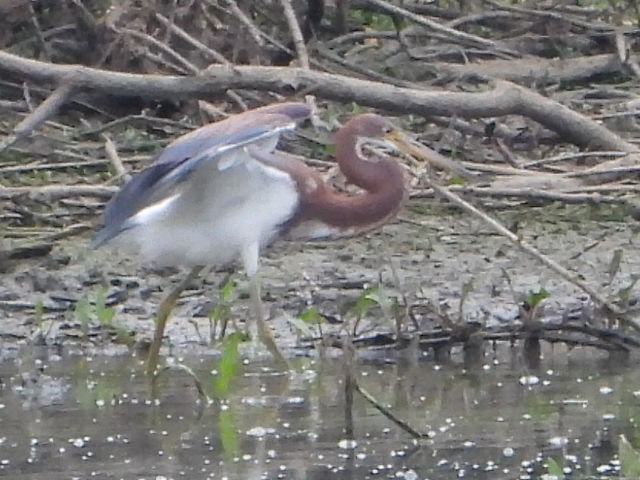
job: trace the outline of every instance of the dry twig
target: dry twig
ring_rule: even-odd
[[[63,74],[59,79],[61,85],[43,102],[30,114],[14,127],[14,133],[0,143],[0,153],[13,145],[18,141],[28,136],[33,130],[37,128],[49,118],[55,115],[62,106],[71,99],[76,87],[69,82],[66,82]]]
[[[509,54],[518,57],[518,53],[500,45],[496,42],[444,26],[438,23],[382,0],[366,0],[369,4],[377,7],[391,14],[397,15],[406,18],[416,24],[420,25],[449,39],[453,42],[464,45],[477,47],[478,46],[490,48],[500,52]]]

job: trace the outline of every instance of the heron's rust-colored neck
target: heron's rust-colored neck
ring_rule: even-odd
[[[332,231],[320,236],[338,237],[357,234],[371,230],[383,224],[392,218],[403,205],[407,197],[403,172],[395,162],[388,160],[380,160],[375,167],[377,177],[367,172],[359,180],[371,181],[370,186],[374,188],[352,196],[336,192],[324,184],[314,192],[301,196],[298,217],[301,224],[307,221],[312,223],[317,222],[318,231],[323,231],[323,226]],[[315,236],[311,229],[305,236]],[[384,177],[385,183],[377,180]],[[353,178],[349,179],[355,183]]]
[[[407,199],[406,179],[402,167],[392,159],[365,159],[360,157],[357,146],[358,138],[357,132],[353,125],[348,124],[336,133],[335,141],[336,149],[336,158],[341,171],[349,182],[363,188],[363,192],[352,196],[337,192],[330,187],[312,170],[304,166],[286,169],[296,182],[300,196],[299,208],[294,216],[284,227],[292,238],[319,237],[339,237],[352,235],[371,230],[392,219]]]
[[[387,179],[383,176],[384,170],[384,164],[379,166],[378,162],[366,160],[360,157],[358,146],[358,134],[356,124],[352,122],[342,127],[335,135],[335,141],[336,159],[341,171],[349,182],[360,187],[369,192],[377,191],[385,185]]]

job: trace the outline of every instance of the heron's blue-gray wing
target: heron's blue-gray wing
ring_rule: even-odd
[[[204,163],[217,162],[220,170],[233,165],[233,155],[245,147],[272,141],[274,146],[282,132],[294,129],[297,123],[310,115],[310,109],[306,104],[296,103],[286,103],[266,107],[239,114],[222,121],[202,127],[179,138],[170,144],[157,156],[152,164],[136,175],[114,196],[107,206],[104,215],[104,226],[93,239],[92,247],[98,247],[126,230],[135,227],[140,219],[140,213],[155,206],[160,207],[178,198],[190,176],[200,168]]]

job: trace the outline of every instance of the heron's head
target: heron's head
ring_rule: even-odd
[[[372,113],[365,113],[352,118],[345,126],[350,126],[352,131],[358,138],[358,147],[366,143],[388,150],[400,152],[416,159],[426,161],[438,167],[452,172],[465,178],[473,179],[476,175],[470,172],[459,164],[414,140],[382,116]]]
[[[374,139],[382,139],[392,132],[397,131],[396,127],[387,119],[379,115],[372,113],[366,113],[357,116],[349,120],[345,126],[346,127],[350,127],[353,132],[359,137]]]

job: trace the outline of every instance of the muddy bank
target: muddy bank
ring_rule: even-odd
[[[543,290],[549,293],[536,315],[544,321],[558,320],[570,312],[594,310],[584,293],[560,278],[491,231],[485,225],[436,201],[413,201],[397,221],[366,237],[333,242],[294,243],[280,242],[269,248],[262,262],[265,301],[271,313],[271,323],[282,346],[297,347],[304,333],[293,319],[313,307],[325,317],[323,332],[340,331],[345,322],[354,322],[353,306],[367,288],[379,285],[386,299],[412,305],[430,303],[454,321],[459,321],[460,299],[465,298],[460,320],[488,324],[520,322],[519,307],[529,294]],[[85,342],[99,352],[116,343],[144,343],[152,333],[154,311],[163,294],[184,274],[142,266],[110,249],[89,250],[87,235],[61,242],[47,257],[13,262],[11,271],[4,274],[0,295],[3,320],[0,324],[0,334],[5,341],[57,344],[72,341]],[[495,213],[539,250],[585,278],[592,286],[616,299],[631,283],[640,261],[634,253],[638,230],[630,223],[606,219],[606,212],[583,207],[550,207],[542,208],[516,208]],[[248,313],[246,281],[242,273],[210,272],[183,295],[167,330],[169,345],[209,350],[209,315],[220,299],[220,288],[231,277],[238,285],[229,301],[231,324],[242,325]],[[359,332],[394,331],[393,321],[375,304],[364,316]],[[620,261],[617,270],[612,264],[614,257]]]

